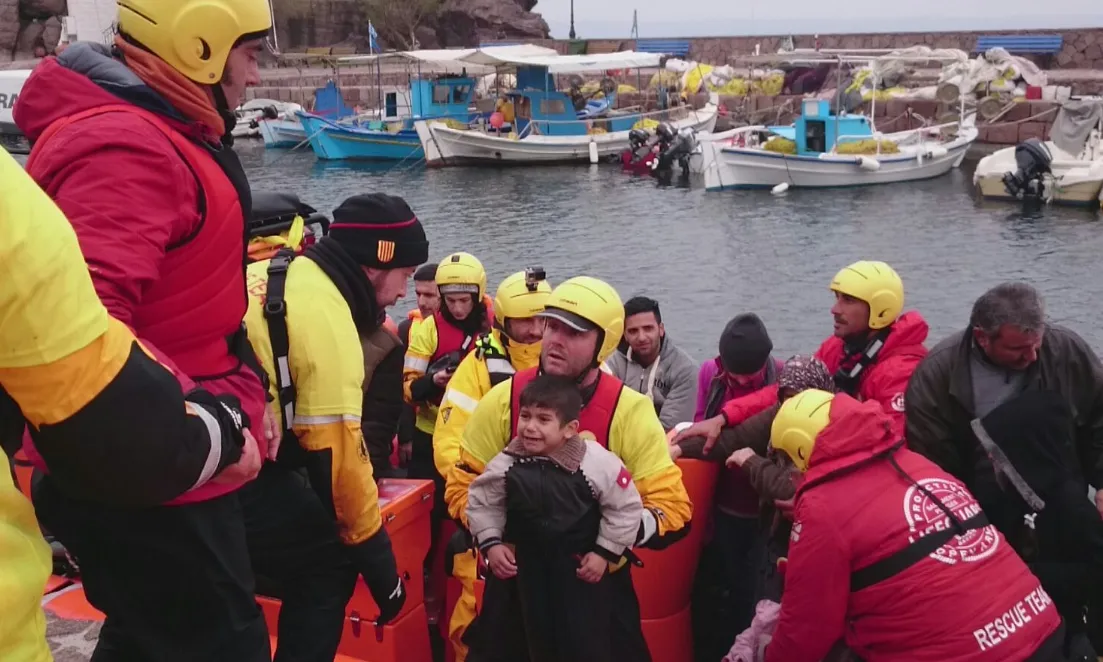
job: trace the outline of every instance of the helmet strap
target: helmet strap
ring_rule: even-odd
[[[220,83],[216,83],[211,86],[215,104],[215,108],[225,123],[226,130],[225,135],[221,137],[222,144],[228,146],[233,146],[233,140],[232,131],[236,124],[237,118],[232,109],[228,108],[228,102],[223,89]]]

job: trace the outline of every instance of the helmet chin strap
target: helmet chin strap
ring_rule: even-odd
[[[232,133],[233,129],[236,124],[236,116],[233,111],[229,106],[225,93],[220,83],[217,83],[211,86],[216,110],[222,118],[225,124],[226,129],[225,134],[221,138],[222,143],[227,146],[233,146],[233,138]]]

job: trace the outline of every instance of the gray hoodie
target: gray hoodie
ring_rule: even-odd
[[[631,349],[624,353],[618,350],[604,362],[604,368],[631,388],[651,398],[664,429],[668,431],[679,423],[693,421],[696,408],[698,364],[687,354],[675,346],[667,335],[663,340],[659,357],[652,365],[645,368],[634,360]]]

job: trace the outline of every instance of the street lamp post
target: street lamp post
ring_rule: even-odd
[[[576,34],[574,22],[574,0],[570,0],[570,22],[569,39],[573,40],[576,38]]]

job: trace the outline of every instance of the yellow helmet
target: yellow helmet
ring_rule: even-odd
[[[556,319],[582,332],[597,328],[601,333],[594,362],[598,365],[614,352],[621,339],[624,328],[624,309],[621,299],[613,287],[603,281],[588,276],[579,276],[566,281],[552,291],[545,305],[545,310],[540,316]]]
[[[441,295],[461,293],[470,293],[475,295],[476,304],[483,299],[486,288],[487,276],[482,263],[475,257],[469,253],[457,252],[446,257],[439,263],[436,274],[436,282]]]
[[[221,80],[230,51],[241,38],[250,35],[260,36],[272,29],[272,19],[268,0],[117,0],[119,12],[118,27],[120,32],[132,38],[182,74],[200,84],[213,85]]]
[[[786,400],[774,418],[771,429],[771,444],[774,448],[787,454],[800,472],[807,471],[810,457],[813,451],[818,434],[828,425],[831,404],[835,395],[826,391],[815,389],[808,389]]]
[[[866,302],[870,308],[868,325],[871,330],[882,329],[892,324],[899,316],[903,310],[904,302],[904,293],[902,279],[888,264],[878,261],[860,261],[847,266],[836,274],[830,285],[831,290]]]
[[[546,278],[545,270],[539,268],[513,273],[503,280],[497,289],[494,304],[495,319],[503,321],[508,318],[531,318],[542,312],[552,289]]]

